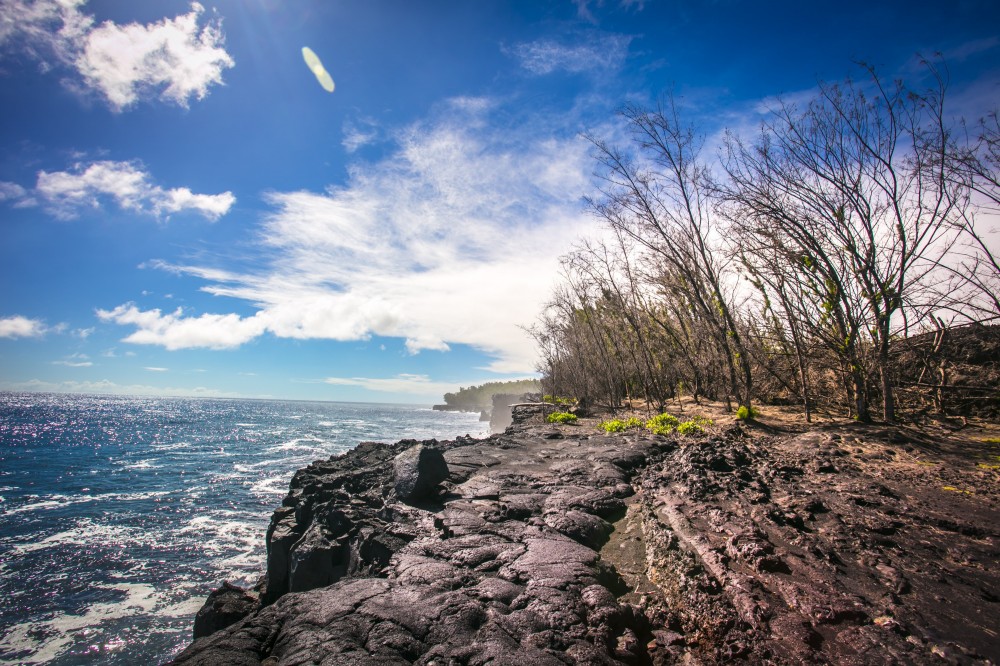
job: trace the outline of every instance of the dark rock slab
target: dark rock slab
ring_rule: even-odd
[[[259,606],[259,595],[225,581],[222,586],[211,593],[203,606],[196,615],[194,625],[194,639],[210,635],[243,619]]]
[[[448,467],[442,452],[438,449],[419,444],[404,451],[396,456],[393,463],[395,480],[394,486],[398,499],[407,503],[413,503],[432,498],[437,495],[440,483],[449,477]]]

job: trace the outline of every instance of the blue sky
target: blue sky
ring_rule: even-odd
[[[535,349],[521,328],[533,322],[558,278],[558,260],[579,237],[598,233],[582,199],[594,191],[592,159],[583,132],[615,140],[621,133],[614,111],[625,102],[651,103],[669,89],[679,95],[685,112],[709,134],[753,127],[774,96],[806,97],[819,81],[862,75],[854,61],[873,62],[885,76],[920,84],[918,54],[943,53],[950,75],[951,113],[974,120],[1000,104],[1000,5],[993,0],[910,2],[594,1],[530,2],[374,0],[356,1],[223,0],[212,2],[77,0],[0,0],[0,389],[431,403],[458,386],[531,375]],[[302,59],[306,45],[318,55],[337,87],[327,93]]]

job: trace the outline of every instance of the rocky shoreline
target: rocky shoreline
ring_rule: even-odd
[[[639,433],[606,435],[591,427],[544,425],[539,407],[517,406],[512,427],[487,439],[371,444],[298,471],[268,530],[267,574],[255,591],[225,585],[212,595],[196,619],[196,640],[174,659],[175,664],[640,664],[717,663],[984,664],[1000,662],[998,477],[996,469],[940,442],[922,441],[896,429],[844,425],[813,428],[800,433],[749,433],[736,425],[687,440]]]

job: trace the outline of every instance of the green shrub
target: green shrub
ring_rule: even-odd
[[[542,397],[543,402],[551,403],[559,405],[567,406],[576,404],[577,400],[575,398],[556,396],[547,394]]]
[[[547,422],[552,423],[558,423],[571,424],[576,423],[578,417],[574,414],[566,412],[553,412],[547,416]]]
[[[607,420],[598,425],[608,433],[613,433],[624,432],[630,429],[643,427],[643,422],[634,416],[624,420],[616,419]]]
[[[683,422],[678,425],[676,429],[679,434],[684,435],[701,434],[705,432],[704,425],[710,425],[711,421],[709,419],[695,418],[688,421]],[[707,421],[707,424],[703,423]]]
[[[759,412],[756,408],[750,407],[749,409],[745,406],[740,406],[736,413],[736,419],[743,421],[755,419],[759,416]]]
[[[675,430],[679,423],[679,419],[668,413],[664,413],[653,417],[646,422],[646,428],[655,434],[662,435],[667,435]]]

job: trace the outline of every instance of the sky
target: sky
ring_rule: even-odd
[[[0,390],[429,403],[462,386],[535,375],[536,349],[524,329],[536,319],[559,279],[559,259],[582,238],[602,233],[584,200],[596,192],[590,136],[620,141],[623,131],[616,112],[624,103],[651,105],[670,92],[712,143],[727,128],[752,129],[777,99],[806,99],[820,82],[863,76],[858,61],[874,64],[883,76],[918,85],[927,77],[919,58],[941,55],[949,76],[949,113],[974,121],[1000,105],[1000,4],[993,0],[921,1],[587,0],[503,2],[488,0],[205,0],[199,3],[168,0],[0,0]],[[306,46],[322,65],[310,67],[302,53]]]

